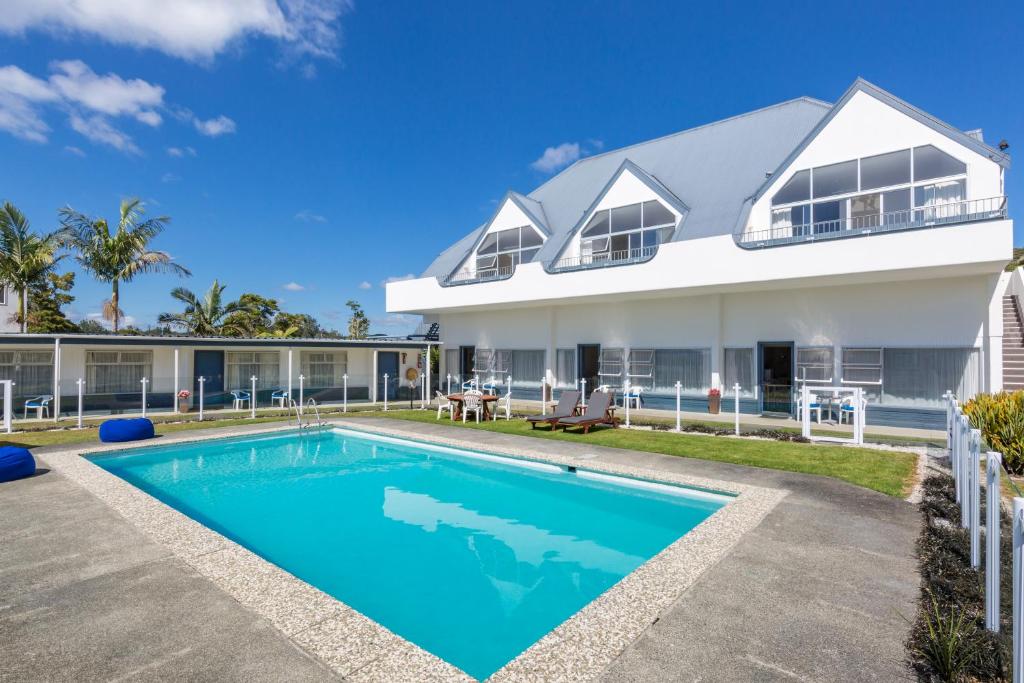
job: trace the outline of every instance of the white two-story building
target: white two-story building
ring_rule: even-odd
[[[490,219],[441,253],[420,278],[387,285],[387,311],[420,314],[439,325],[443,349],[441,374],[512,376],[520,395],[538,392],[542,381],[557,386],[642,385],[647,407],[674,407],[676,382],[681,382],[685,409],[704,410],[709,388],[721,387],[727,398],[739,383],[743,412],[792,413],[799,384],[862,386],[869,400],[867,423],[929,427],[942,426],[941,394],[950,389],[964,396],[1003,388],[1003,309],[1011,278],[1002,271],[1012,252],[1012,221],[1008,220],[1004,188],[1009,155],[985,143],[980,131],[963,132],[860,79],[834,105],[805,97],[578,161],[527,195],[509,192]]]

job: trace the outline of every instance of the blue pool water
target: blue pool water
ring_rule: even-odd
[[[303,435],[290,433],[142,449],[95,457],[98,465],[256,553],[477,678],[486,678],[567,618],[724,505],[728,497],[693,490],[569,472],[564,469],[345,430]]]

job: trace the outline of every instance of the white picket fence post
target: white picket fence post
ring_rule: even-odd
[[[676,405],[675,412],[676,419],[675,432],[681,432],[681,382],[677,380],[675,384],[676,396]]]
[[[197,380],[199,384],[199,415],[198,420],[203,422],[204,416],[204,391],[205,377],[201,376]]]
[[[80,378],[76,380],[77,388],[77,429],[83,429],[83,390],[85,383],[84,379]]]
[[[1000,631],[1000,520],[1001,486],[1000,477],[1002,466],[1001,453],[989,451],[986,455],[986,561],[985,565],[986,585],[985,593],[986,611],[986,627],[993,632]]]
[[[146,407],[147,399],[147,393],[146,389],[148,381],[144,376],[140,381],[142,386],[142,417],[147,417],[147,405]]]
[[[383,394],[383,409],[385,412],[388,411],[388,405],[387,401],[388,395],[388,383],[389,375],[384,373],[383,378],[384,389]]]
[[[4,406],[3,411],[3,428],[5,433],[12,434],[13,426],[13,415],[14,411],[13,404],[13,389],[14,382],[10,380],[3,380],[3,395]]]
[[[741,385],[737,382],[734,386],[734,414],[735,424],[734,428],[736,437],[740,435],[740,395]]]
[[[299,403],[297,411],[300,415],[304,415],[304,375],[300,373],[299,378]]]
[[[969,501],[970,505],[969,514],[970,546],[971,566],[976,569],[980,567],[980,454],[981,434],[980,430],[972,429],[970,437],[971,446],[968,467],[969,471],[968,478],[970,489]]]
[[[446,388],[446,396],[451,394],[451,374],[449,373],[446,377],[447,381]]]
[[[1012,567],[1013,571],[1012,584],[1012,641],[1013,683],[1021,683],[1024,678],[1024,634],[1022,620],[1024,616],[1024,558],[1022,554],[1024,550],[1024,498],[1017,497],[1013,499],[1012,527],[1013,531],[1012,546]]]
[[[581,406],[585,411],[586,405],[586,382],[585,378],[580,378],[581,394]]]
[[[630,428],[630,383],[628,379],[627,379],[624,386],[625,420],[625,426]]]
[[[347,412],[347,382],[348,378],[347,373],[343,375],[343,412]]]
[[[541,385],[541,404],[542,416],[546,414],[546,388],[547,388],[546,384],[547,378],[542,376]]]
[[[250,379],[251,381],[251,389],[250,404],[251,418],[254,419],[256,418],[256,403],[257,391],[256,389],[257,377],[253,374]]]
[[[972,449],[971,442],[971,431],[967,424],[966,416],[962,416],[961,419],[964,424],[963,430],[965,447],[961,454],[960,461],[961,497],[960,503],[961,507],[961,526],[965,529],[969,528],[970,494],[969,463]]]
[[[811,425],[809,403],[809,387],[804,383],[801,387],[801,407],[800,416],[802,428],[802,436],[809,439],[811,435]],[[856,409],[855,411],[855,421],[856,419]]]

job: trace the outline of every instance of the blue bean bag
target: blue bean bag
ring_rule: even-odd
[[[13,446],[0,447],[0,483],[30,476],[36,472],[36,465],[33,457],[27,448]]]
[[[153,438],[155,434],[154,425],[148,418],[128,418],[108,420],[102,423],[99,429],[99,437],[101,441],[107,443],[132,441]]]

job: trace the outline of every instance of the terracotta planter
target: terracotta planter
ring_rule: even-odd
[[[708,409],[709,413],[713,414],[717,414],[720,412],[721,396],[708,396]]]
[[[178,412],[185,413],[189,412],[190,408],[188,399],[179,399],[178,404]]]

